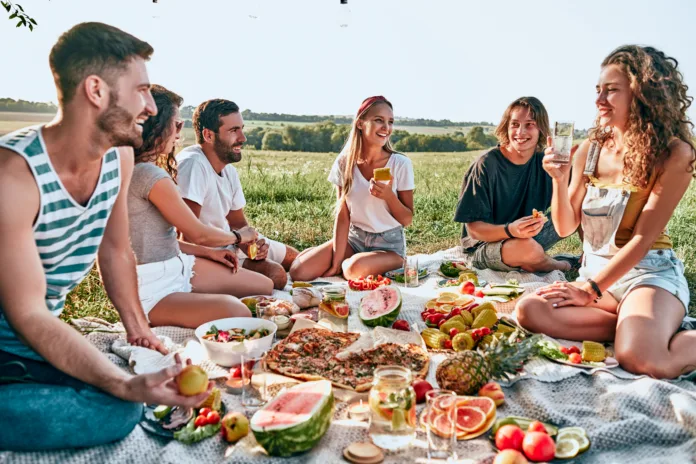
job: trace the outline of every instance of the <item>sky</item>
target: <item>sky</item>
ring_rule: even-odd
[[[48,63],[48,53],[60,34],[83,20],[110,23],[152,44],[156,52],[148,65],[151,82],[166,86],[184,97],[187,106],[215,97],[231,99],[242,108],[260,112],[333,115],[353,115],[365,97],[382,94],[393,102],[396,117],[498,122],[506,106],[517,97],[533,94],[544,103],[552,120],[573,120],[578,128],[590,127],[595,115],[595,88],[602,59],[617,46],[630,43],[651,45],[676,58],[693,96],[696,86],[696,1],[688,0],[516,0],[348,0],[347,8],[337,0],[157,0],[157,4],[149,0],[17,0],[39,25],[32,33],[0,16],[3,70],[0,74],[0,97],[40,101],[57,101]],[[696,120],[696,108],[690,109],[689,116]]]

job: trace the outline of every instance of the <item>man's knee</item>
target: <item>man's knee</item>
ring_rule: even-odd
[[[505,242],[502,247],[501,251],[502,261],[507,265],[511,267],[520,267],[527,271],[533,270],[535,264],[544,259],[545,254],[542,246],[532,238],[526,238],[522,239],[512,239]]]
[[[288,245],[285,245],[286,249],[285,256],[281,264],[285,270],[290,270],[296,259],[299,254],[298,250]]]
[[[275,289],[282,290],[287,285],[288,279],[287,272],[282,265],[274,262],[267,262],[268,266],[267,271],[265,274],[272,282]]]

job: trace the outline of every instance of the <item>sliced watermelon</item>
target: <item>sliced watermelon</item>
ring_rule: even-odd
[[[325,380],[308,382],[294,386],[282,393],[260,410],[255,413],[250,422],[250,426],[258,443],[272,456],[278,456],[285,457],[304,452],[315,446],[328,429],[333,413],[334,400],[331,383]]]
[[[397,319],[402,305],[402,298],[400,292],[397,287],[391,286],[383,286],[372,291],[361,300],[359,314],[360,318],[364,324],[370,327],[382,326],[383,327],[391,327],[392,323]]]

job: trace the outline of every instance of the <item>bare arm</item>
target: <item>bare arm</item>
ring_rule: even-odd
[[[165,219],[182,233],[187,241],[201,245],[215,247],[236,244],[237,240],[234,234],[203,224],[182,199],[177,187],[171,179],[165,178],[156,182],[150,192],[148,198],[157,208]],[[198,211],[200,215],[200,205]]]
[[[481,221],[474,222],[465,224],[468,236],[477,241],[490,242],[496,242],[508,239],[509,238],[504,229],[504,225],[499,225],[491,224]]]
[[[663,172],[659,176],[641,213],[636,224],[632,238],[609,262],[593,279],[603,292],[616,282],[643,259],[655,241],[665,228],[673,213],[692,180],[690,168],[692,161],[691,147],[683,141],[674,141],[670,147],[670,156],[665,163]]]
[[[559,237],[566,237],[574,233],[580,225],[582,203],[587,190],[586,185],[587,179],[583,173],[591,142],[585,140],[575,153],[571,153],[573,161],[572,177],[569,186],[570,170],[570,163],[566,165],[558,165],[553,162],[553,148],[547,148],[543,163],[544,168],[553,180],[553,193],[551,205],[551,212],[554,226]],[[551,137],[547,145],[552,146]]]
[[[348,241],[348,235],[350,224],[350,213],[345,199],[342,199],[342,189],[337,186],[337,199],[340,203],[334,222],[333,243],[333,256],[331,268],[334,274],[340,270],[342,263],[345,258],[345,252]]]
[[[133,170],[133,156],[131,148],[118,148],[121,152],[120,160],[121,166],[121,188],[106,226],[101,244],[97,255],[99,269],[105,289],[110,299],[119,313],[128,334],[128,341],[134,344],[152,348],[166,353],[165,349],[150,329],[139,300],[136,273],[136,263],[130,243],[127,203],[128,190]]]
[[[414,207],[414,201],[413,190],[409,190],[407,191],[398,191],[397,196],[389,197],[387,201],[387,205],[391,214],[402,226],[407,227],[412,224]]]

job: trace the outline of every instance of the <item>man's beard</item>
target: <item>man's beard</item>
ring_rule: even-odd
[[[108,108],[97,118],[97,125],[101,131],[105,133],[109,138],[112,146],[129,146],[135,148],[142,146],[143,140],[142,134],[137,130],[135,122],[136,118],[131,115],[126,109],[118,105],[118,95],[114,92],[110,91],[110,98]]]
[[[240,147],[244,144],[238,144],[230,145],[225,143],[216,136],[214,143],[214,148],[215,152],[220,160],[226,164],[232,163],[236,163],[240,161],[242,157],[242,153],[235,153],[232,148]]]

